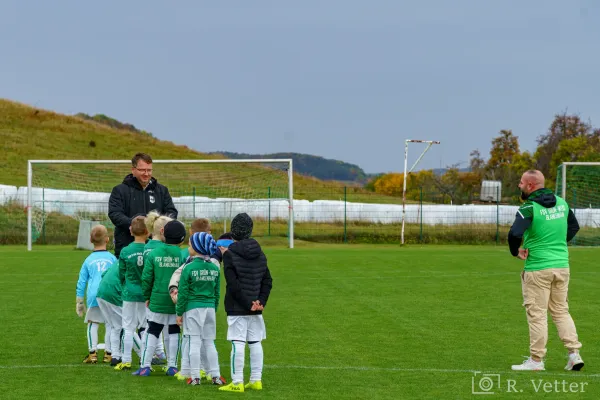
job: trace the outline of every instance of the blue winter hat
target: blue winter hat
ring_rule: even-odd
[[[192,234],[190,242],[193,249],[199,254],[208,256],[212,255],[216,252],[217,248],[216,243],[212,235],[208,233],[204,232],[197,232]]]

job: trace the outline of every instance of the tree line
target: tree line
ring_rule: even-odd
[[[470,203],[478,201],[482,180],[501,181],[502,202],[517,203],[520,193],[517,186],[519,178],[524,171],[534,168],[543,172],[546,178],[546,187],[556,189],[557,169],[563,162],[582,161],[600,161],[600,129],[592,126],[591,122],[582,120],[580,116],[565,113],[556,114],[546,133],[537,138],[537,148],[533,153],[529,151],[521,151],[518,138],[511,130],[501,130],[497,136],[492,139],[489,155],[486,160],[477,148],[470,153],[469,171],[460,171],[457,164],[449,166],[444,173],[438,174],[430,170],[411,173],[407,178],[407,199],[417,201],[423,196],[423,201],[450,203]],[[366,184],[366,188],[380,194],[395,196],[402,196],[403,173],[390,173],[377,176]],[[597,173],[579,169],[580,181],[578,185],[584,185],[580,180]]]

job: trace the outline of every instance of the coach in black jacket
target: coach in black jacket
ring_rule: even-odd
[[[231,223],[231,234],[235,241],[229,246],[227,250],[223,249],[224,274],[226,279],[225,310],[228,316],[256,315],[261,314],[268,300],[272,286],[272,278],[267,264],[267,260],[258,242],[250,237],[253,226],[252,219],[245,213],[235,215]]]
[[[159,184],[156,179],[152,177],[152,158],[144,153],[137,153],[132,159],[132,173],[126,176],[122,183],[113,188],[109,200],[109,208],[108,215],[115,227],[114,233],[115,255],[118,259],[121,249],[133,241],[129,228],[133,217],[140,215],[145,215],[155,209],[159,214],[177,218],[178,213],[166,186]]]

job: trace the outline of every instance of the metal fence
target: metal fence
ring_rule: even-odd
[[[325,192],[312,192],[312,197],[323,200],[293,200],[295,240],[335,243],[400,243],[402,212],[401,198],[368,193],[349,186]],[[494,203],[466,204],[452,204],[448,195],[432,192],[424,193],[421,189],[418,200],[409,200],[406,206],[405,243],[502,243],[506,241],[507,233],[516,213],[517,205]],[[84,199],[72,193],[41,188],[33,203],[34,217],[34,244],[76,244],[80,220],[98,220],[112,229],[108,216],[107,194],[100,194],[98,198],[86,193]],[[288,215],[288,202],[283,199],[255,199],[251,200],[233,199],[210,199],[192,196],[178,196],[174,194],[174,201],[179,211],[179,219],[187,223],[199,217],[210,218],[215,236],[225,232],[232,217],[239,212],[247,212],[255,219],[254,237],[287,237],[289,232]],[[26,244],[27,233],[26,193],[19,188],[16,193],[0,192],[0,244]]]

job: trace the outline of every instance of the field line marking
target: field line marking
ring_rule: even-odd
[[[473,374],[476,372],[480,373],[495,374],[520,374],[525,376],[522,371],[513,371],[509,370],[497,371],[469,369],[454,369],[432,368],[407,368],[385,367],[357,366],[321,366],[265,364],[263,368],[270,369],[290,369],[313,370],[345,370],[394,372],[421,373],[442,373]],[[74,368],[84,367],[89,368],[94,368],[85,364],[76,364],[33,365],[0,365],[0,370],[35,369]],[[536,371],[535,376],[543,375],[548,376],[587,377],[600,377],[600,373],[596,374],[565,373],[548,371]],[[222,367],[228,367],[229,363],[221,364]],[[102,367],[109,367],[109,365],[99,365]]]

